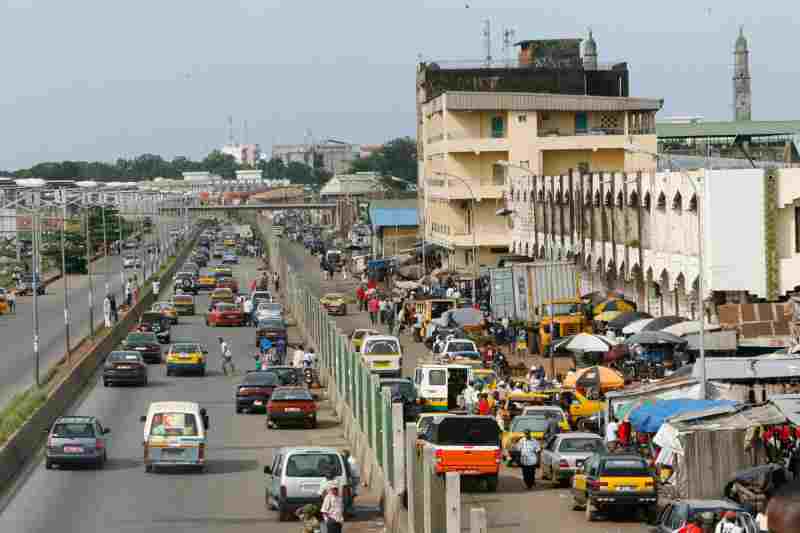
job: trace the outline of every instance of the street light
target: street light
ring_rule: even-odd
[[[701,370],[701,393],[702,399],[707,399],[707,374],[706,367],[704,338],[706,315],[705,311],[704,300],[705,287],[704,280],[704,249],[703,244],[704,236],[703,221],[701,207],[702,202],[698,200],[697,205],[698,227],[698,258],[699,268],[698,279],[697,304],[700,315],[699,347]],[[646,155],[651,157],[658,162],[663,157],[659,154],[644,150],[632,144],[629,144],[624,147],[625,152],[629,153]],[[701,197],[698,185],[691,176],[687,176],[690,184],[696,196],[700,199]],[[703,193],[702,198],[706,198]]]
[[[37,387],[41,386],[40,377],[39,327],[38,300],[38,290],[40,281],[39,262],[39,237],[37,236],[38,212],[40,198],[38,189],[46,185],[45,180],[38,178],[23,179],[15,180],[16,185],[30,189],[35,189],[32,191],[33,201],[33,207],[31,221],[32,245],[33,250],[32,259],[32,263],[33,277],[32,281],[33,311],[33,344],[35,363],[35,382]]]
[[[440,171],[434,171],[434,174],[454,178],[464,184],[470,194],[472,200],[471,211],[471,231],[473,244],[472,245],[472,253],[473,273],[474,277],[473,282],[473,303],[478,303],[477,294],[478,281],[480,276],[478,250],[476,238],[477,220],[475,204],[480,202],[480,198],[475,195],[470,184],[463,177]],[[424,251],[424,242],[423,244],[423,253]],[[423,261],[424,263],[424,254]]]
[[[86,252],[87,274],[89,285],[88,301],[89,307],[89,317],[90,337],[94,337],[94,292],[92,272],[91,249],[90,213],[91,203],[87,192],[84,196],[85,217],[86,225]],[[99,184],[93,181],[82,181],[75,184],[82,189],[95,189]]]

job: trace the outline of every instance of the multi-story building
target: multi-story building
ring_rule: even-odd
[[[256,144],[229,144],[224,146],[221,150],[223,154],[230,155],[234,158],[237,164],[244,165],[255,166],[260,158],[260,147]]]
[[[633,143],[647,151],[656,151],[655,114],[662,106],[662,100],[628,97],[628,70],[626,64],[600,65],[597,61],[597,46],[590,34],[581,58],[579,39],[532,41],[521,41],[519,61],[514,65],[474,67],[433,63],[421,64],[418,71],[418,150],[421,226],[426,240],[439,245],[445,250],[443,260],[444,266],[476,274],[480,265],[494,266],[500,257],[509,253],[510,229],[508,220],[495,214],[502,205],[508,171],[502,162],[511,162],[534,174],[557,174],[569,172],[606,172],[654,169],[653,158],[625,152],[625,145]]]
[[[341,174],[349,172],[353,161],[359,156],[359,146],[339,141],[330,140],[323,143],[319,143],[284,145],[273,145],[272,157],[280,159],[287,165],[292,162],[302,163],[309,166],[320,166],[332,174]]]

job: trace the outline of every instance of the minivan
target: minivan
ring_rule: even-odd
[[[179,402],[166,401],[151,403],[146,415],[139,419],[144,423],[143,440],[145,472],[151,473],[160,467],[171,467],[190,466],[204,472],[206,465],[207,433],[209,426],[209,419],[205,409],[194,402]]]
[[[447,365],[425,364],[415,369],[414,382],[423,412],[446,412],[460,407],[459,399],[467,385],[472,379],[472,368],[467,365]]]

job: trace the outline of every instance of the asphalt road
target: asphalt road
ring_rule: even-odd
[[[649,526],[637,521],[635,516],[618,516],[606,521],[587,522],[582,512],[572,511],[570,488],[554,488],[549,482],[540,480],[532,491],[525,490],[520,469],[503,466],[501,470],[498,491],[494,493],[467,490],[462,493],[462,529],[468,529],[470,508],[483,507],[487,512],[488,527],[490,531],[526,532],[533,531],[590,532],[588,531],[609,532],[643,533],[649,531]],[[310,256],[299,243],[289,243],[284,238],[281,242],[281,251],[291,269],[296,272],[302,272],[302,279],[318,297],[326,292],[341,292],[354,296],[356,284],[352,279],[344,282],[339,274],[334,281],[322,280],[318,257]],[[427,351],[422,344],[413,342],[410,336],[403,335],[400,342],[405,346],[403,372],[404,376],[412,377],[418,361],[426,357]],[[370,327],[367,312],[358,312],[357,305],[348,305],[348,315],[336,318],[337,325],[346,333],[356,328]]]
[[[0,316],[0,338],[3,344],[3,356],[0,360],[0,408],[15,394],[24,390],[35,382],[35,362],[33,346],[33,296],[17,297],[16,313]],[[64,279],[47,286],[45,295],[38,297],[39,327],[40,375],[44,375],[49,367],[66,354],[64,307]],[[69,296],[71,346],[89,334],[89,275],[70,275],[67,284]],[[103,257],[93,263],[93,310],[95,323],[102,321],[102,302],[105,295],[106,272],[109,272],[108,279],[116,297],[118,305],[122,302],[122,282],[120,274],[122,260],[120,256],[109,256],[108,262]],[[128,269],[126,276],[138,271],[138,278],[142,278],[141,270]]]
[[[320,428],[316,430],[291,429],[265,430],[264,414],[235,414],[233,392],[244,370],[253,368],[254,328],[207,328],[203,313],[209,299],[204,292],[197,299],[198,316],[181,318],[172,336],[190,337],[206,344],[210,352],[207,377],[166,377],[164,365],[150,365],[149,384],[146,388],[123,387],[105,388],[97,379],[73,410],[77,414],[97,416],[112,431],[108,465],[101,471],[86,469],[46,470],[41,458],[0,508],[0,531],[17,533],[38,532],[80,533],[93,532],[236,532],[281,533],[300,530],[300,523],[279,523],[275,512],[265,509],[263,465],[271,464],[273,450],[286,445],[316,445],[347,446],[341,433],[324,401],[320,411]],[[210,426],[207,473],[146,473],[142,461],[142,427],[138,417],[145,413],[150,402],[163,400],[196,401],[209,411]],[[218,336],[224,336],[231,344],[239,376],[225,377],[219,370]],[[346,525],[346,531],[380,531],[380,525],[369,521],[368,509],[361,509],[360,516]],[[257,275],[255,259],[244,259],[235,271],[242,287]]]

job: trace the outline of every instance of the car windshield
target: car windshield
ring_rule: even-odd
[[[52,433],[53,437],[68,438],[91,438],[96,437],[92,423],[84,422],[63,422],[55,424]]]
[[[137,353],[131,352],[113,352],[108,356],[108,360],[114,362],[132,362],[141,361],[141,357]]]
[[[156,342],[156,338],[153,334],[141,333],[132,333],[127,336],[127,342],[132,343],[139,343]]]
[[[324,298],[328,300],[332,300],[343,299],[343,295],[336,293],[331,293],[324,296]]]
[[[312,401],[313,399],[311,395],[307,390],[303,389],[282,390],[278,389],[272,393],[271,399],[275,401]]]
[[[277,374],[281,385],[295,385],[300,383],[300,379],[299,369],[291,368],[280,368],[271,370]]]
[[[494,419],[469,417],[452,416],[446,418],[439,423],[435,439],[435,444],[444,445],[451,445],[500,446],[500,431]]]
[[[300,478],[319,478],[324,477],[328,474],[339,477],[342,473],[341,462],[337,454],[325,454],[299,453],[290,455],[286,464],[286,476]]]
[[[615,458],[606,460],[603,469],[603,474],[611,476],[634,476],[649,475],[648,466],[644,460],[636,458]]]
[[[195,415],[190,413],[159,413],[152,416],[150,436],[157,436],[180,437],[187,436],[197,436],[197,423]]]
[[[593,453],[604,449],[602,439],[594,438],[566,438],[560,442],[559,450],[560,452],[571,453],[580,453],[584,452]]]
[[[257,309],[259,311],[280,312],[282,309],[282,304],[262,302],[259,305]]]
[[[416,397],[414,385],[407,381],[403,381],[399,382],[387,382],[381,383],[381,387],[389,387],[392,396],[400,396],[405,399],[413,399]]]
[[[580,304],[576,303],[558,303],[554,304],[548,304],[544,305],[544,316],[556,315],[560,315],[575,314],[580,312]]]
[[[238,309],[238,307],[233,304],[223,303],[221,304],[217,304],[216,309],[221,312],[227,312],[234,311]]]
[[[171,352],[176,353],[193,353],[201,351],[199,345],[190,343],[181,343],[179,344],[174,344],[171,349]]]
[[[186,296],[176,295],[174,298],[174,302],[177,303],[192,303],[193,300],[191,296]]]
[[[399,353],[399,343],[395,340],[377,340],[368,342],[366,347],[364,349],[364,354],[395,354]]]
[[[478,351],[472,342],[464,341],[451,341],[447,346],[447,351],[454,352],[463,352],[467,351],[472,352]]]
[[[267,371],[262,372],[255,372],[247,374],[243,381],[243,385],[268,387],[279,385],[279,377],[276,373]]]
[[[518,416],[512,421],[511,428],[511,432],[516,432],[518,433],[527,431],[536,432],[542,432],[546,430],[548,422],[548,419],[542,416]]]
[[[286,327],[283,321],[279,319],[267,319],[265,320],[260,320],[258,323],[258,328],[273,329],[285,329]]]

